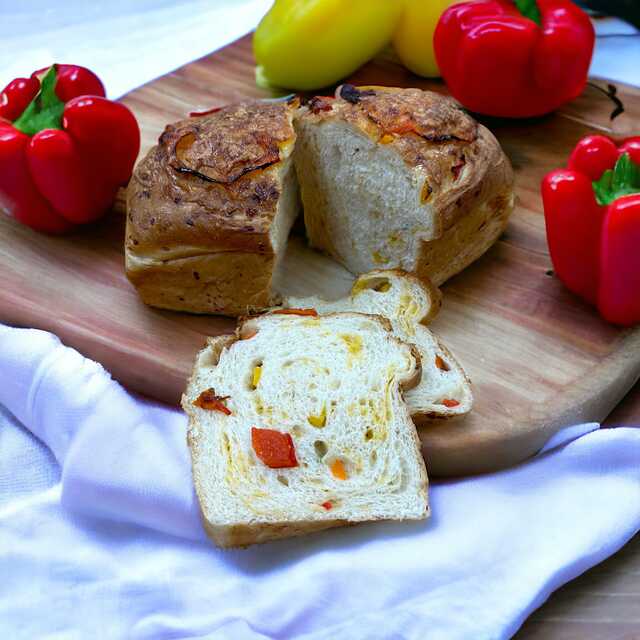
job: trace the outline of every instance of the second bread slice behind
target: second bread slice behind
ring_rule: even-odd
[[[440,308],[441,301],[438,289],[411,275],[398,270],[377,270],[362,275],[355,281],[350,295],[336,301],[327,301],[314,297],[289,297],[285,302],[288,307],[311,307],[322,313],[349,311],[382,315],[391,321],[396,336],[402,340],[416,345],[422,362],[422,377],[419,384],[405,394],[413,420],[418,425],[429,420],[464,416],[472,410],[473,396],[470,383],[462,367],[453,355],[434,334],[424,325],[436,315]]]

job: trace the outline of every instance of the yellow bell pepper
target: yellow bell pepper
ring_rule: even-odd
[[[402,3],[397,0],[275,0],[274,5],[259,24],[253,38],[254,53],[257,62],[256,77],[258,84],[300,90],[311,90],[329,86],[351,74],[390,42],[402,9]]]
[[[393,46],[402,63],[409,69],[418,75],[428,77],[436,77],[440,75],[434,54],[433,39],[435,28],[444,10],[451,4],[453,0],[405,0],[403,13],[393,37]]]

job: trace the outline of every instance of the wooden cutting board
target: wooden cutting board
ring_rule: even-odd
[[[550,271],[538,185],[545,172],[563,164],[574,142],[591,130],[609,130],[610,102],[590,87],[583,96],[554,116],[515,122],[490,120],[485,123],[496,133],[516,169],[518,205],[505,235],[484,257],[444,286],[444,307],[432,327],[460,359],[474,383],[476,402],[473,414],[461,421],[436,424],[420,429],[430,475],[459,474],[489,470],[520,461],[536,452],[557,428],[580,421],[601,421],[640,376],[640,328],[625,331],[603,323],[594,311],[566,291]],[[133,390],[167,402],[177,403],[196,352],[203,345],[205,336],[233,330],[233,320],[154,310],[143,305],[123,274],[123,212],[117,208],[112,215],[95,226],[65,238],[52,238],[36,234],[5,217],[0,217],[0,321],[54,331],[67,344],[102,363],[119,380]],[[250,40],[248,36],[212,56],[194,62],[127,95],[123,101],[136,113],[142,128],[142,153],[154,143],[166,123],[183,117],[187,112],[266,94],[255,87]],[[335,297],[347,292],[353,277],[329,259],[307,249],[301,237],[292,241],[277,282],[285,293],[303,295],[318,293]],[[424,87],[445,93],[442,83],[424,81],[413,76],[388,57],[381,57],[354,74],[353,83]],[[624,86],[619,90],[628,111],[616,121],[617,134],[640,131],[640,91]]]

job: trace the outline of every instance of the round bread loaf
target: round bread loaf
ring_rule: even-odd
[[[260,311],[279,301],[271,286],[274,270],[285,252],[288,234],[299,210],[298,183],[301,191],[307,234],[311,245],[328,253],[357,275],[374,270],[400,268],[439,285],[483,254],[503,231],[513,207],[513,170],[494,136],[448,98],[422,90],[342,85],[334,97],[315,97],[302,109],[297,98],[286,102],[257,101],[232,105],[202,117],[192,118],[167,126],[158,143],[137,166],[127,192],[126,271],[145,303],[170,309],[235,316]]]

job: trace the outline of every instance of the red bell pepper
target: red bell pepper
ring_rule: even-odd
[[[628,138],[619,146],[604,136],[597,135],[584,137],[575,147],[569,159],[568,168],[549,172],[542,181],[542,193],[548,244],[555,272],[563,283],[572,291],[597,307],[600,313],[607,321],[624,326],[640,323],[640,137]]]
[[[434,47],[438,66],[451,94],[467,109],[482,114],[505,117],[529,117],[549,113],[579,95],[585,86],[595,40],[594,29],[586,13],[568,0],[477,0],[453,5],[443,12],[434,34]]]
[[[276,430],[252,427],[251,432],[251,436],[252,446],[258,458],[266,465],[271,468],[289,468],[298,466],[294,445],[291,435],[287,433],[280,432]]]
[[[103,84],[90,70],[73,65],[54,65],[47,69],[36,71],[29,79],[19,78],[11,82],[0,95],[0,207],[19,221],[37,230],[52,233],[63,233],[76,225],[94,221],[106,212],[114,201],[118,188],[129,180],[139,150],[140,132],[134,116],[124,105],[106,100]]]

